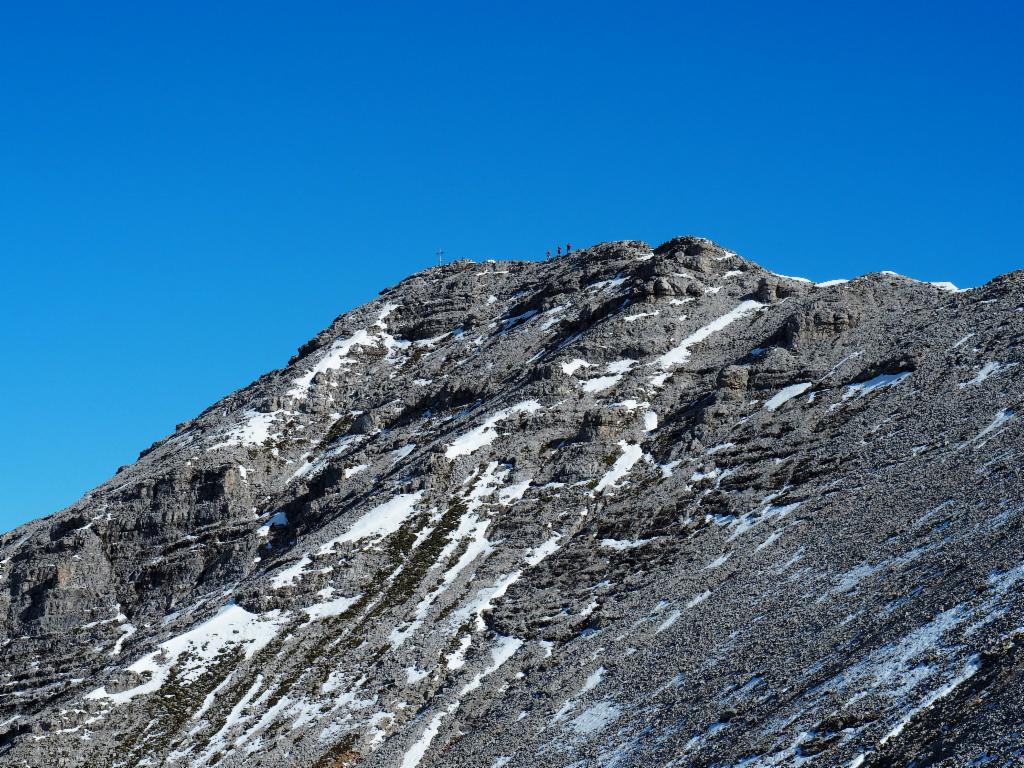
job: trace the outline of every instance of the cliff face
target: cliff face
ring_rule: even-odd
[[[282,368],[212,406],[70,508],[0,537],[0,763],[13,766],[567,766],[1008,765],[1022,753],[1021,658],[1024,491],[1019,470],[1024,272],[961,293],[885,273],[821,285],[773,274],[705,239],[680,237],[654,249],[635,241],[604,244],[549,263],[461,262],[414,275],[369,304],[339,318]]]

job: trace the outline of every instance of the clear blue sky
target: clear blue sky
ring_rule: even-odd
[[[430,262],[438,246],[454,258],[536,258],[557,242],[637,238],[656,243],[680,233],[705,234],[778,272],[824,279],[884,269],[971,286],[1022,265],[1022,33],[1021,3],[753,3],[58,3],[7,3],[0,26],[0,332],[4,413],[0,428],[0,530],[69,504],[179,422],[275,366],[337,315]]]

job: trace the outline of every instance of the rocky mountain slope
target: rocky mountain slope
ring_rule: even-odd
[[[70,508],[0,537],[0,764],[7,766],[285,766],[508,766],[1009,766],[1023,763],[1024,485],[1020,476],[1024,273],[1016,272],[964,293],[886,273],[822,284],[776,275],[706,240],[684,236],[655,248],[633,241],[604,244],[548,263],[460,262],[416,274],[330,325],[289,362],[186,423]]]

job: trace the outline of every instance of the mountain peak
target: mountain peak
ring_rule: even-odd
[[[1021,728],[991,714],[1016,712],[1022,493],[1016,470],[1024,303],[1019,273],[963,293],[883,273],[819,284],[774,274],[707,239],[685,235],[655,247],[631,240],[600,244],[545,262],[456,262],[418,272],[331,323],[284,366],[206,409],[71,507],[0,538],[0,635],[8,671],[0,686],[0,756],[13,765],[360,766],[711,765],[885,765],[925,760],[939,748],[957,765],[1020,743]]]

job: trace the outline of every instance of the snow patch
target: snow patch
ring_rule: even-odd
[[[268,536],[271,528],[277,526],[284,526],[288,525],[288,519],[286,513],[279,511],[274,514],[267,520],[265,524],[259,527],[256,532],[257,536],[263,538]]]
[[[628,372],[636,363],[638,361],[631,359],[622,359],[611,363],[606,366],[606,372],[613,374],[620,374]]]
[[[881,374],[867,381],[849,385],[843,396],[844,401],[855,397],[859,398],[871,393],[879,389],[897,384],[910,376],[910,372],[903,372],[895,374]]]
[[[647,432],[651,432],[657,429],[659,421],[658,414],[652,410],[648,410],[643,415],[645,431]]]
[[[624,551],[640,547],[652,541],[652,539],[624,540],[606,538],[600,540],[599,545],[604,548],[620,551]]]
[[[393,462],[398,462],[410,455],[416,449],[416,444],[410,443],[390,452],[390,457]]]
[[[698,329],[674,348],[660,357],[658,363],[662,370],[666,371],[673,367],[684,363],[689,359],[691,347],[705,340],[715,333],[725,328],[732,323],[765,306],[759,302],[751,300],[745,300],[724,315]]]
[[[706,600],[711,596],[710,590],[706,590],[700,594],[696,596],[686,603],[686,608],[692,608],[702,603]]]
[[[621,380],[622,375],[607,375],[584,381],[581,386],[584,392],[591,393],[601,392],[614,386]]]
[[[608,701],[601,701],[589,707],[571,721],[570,726],[576,733],[582,736],[592,736],[605,728],[620,716],[621,709]]]
[[[532,483],[531,479],[522,481],[522,482],[501,488],[498,493],[498,503],[504,506],[510,506],[522,498]]]
[[[307,553],[298,561],[292,565],[276,573],[271,579],[271,587],[276,590],[292,584],[306,571],[304,570],[313,563],[310,557]]]
[[[161,643],[158,650],[146,655],[127,668],[132,673],[150,676],[147,681],[131,689],[114,693],[107,692],[105,687],[97,688],[86,695],[87,699],[105,699],[116,705],[127,703],[138,696],[157,692],[167,679],[172,668],[178,665],[178,679],[186,684],[193,682],[205,671],[207,664],[230,646],[243,645],[245,658],[250,658],[270,642],[285,622],[286,617],[276,610],[260,615],[251,613],[231,601],[219,610],[217,614],[188,631]]]
[[[557,533],[531,551],[525,558],[526,563],[530,566],[535,566],[559,548],[559,541],[563,535]]]
[[[332,550],[336,544],[357,541],[368,538],[381,538],[397,531],[401,526],[415,511],[415,506],[423,496],[423,491],[410,494],[401,494],[370,510],[354,522],[346,532],[322,545],[319,549],[319,554],[324,554]]]
[[[595,488],[595,492],[601,492],[608,488],[615,488],[620,480],[624,477],[641,458],[643,453],[641,446],[627,443],[625,440],[618,443],[621,453],[610,469],[601,479]]]
[[[810,388],[814,384],[811,382],[804,382],[790,385],[782,389],[764,404],[764,409],[771,411],[775,411],[788,401],[802,394]]]
[[[223,448],[236,446],[243,447],[253,447],[262,445],[269,439],[275,436],[271,432],[271,427],[277,419],[284,411],[279,410],[269,413],[263,413],[252,410],[246,410],[246,421],[241,425],[227,432],[224,440],[211,446],[206,450],[211,451]]]
[[[354,597],[340,597],[319,603],[303,608],[303,610],[310,619],[314,620],[342,615],[359,601],[359,596]]]
[[[323,357],[311,370],[294,380],[292,388],[288,391],[287,395],[294,398],[305,398],[312,381],[317,374],[337,369],[355,362],[347,357],[356,346],[374,346],[377,339],[364,329],[360,329],[350,337],[336,340]]]
[[[959,388],[963,389],[967,387],[979,385],[991,376],[996,375],[1017,366],[1017,363],[1004,364],[996,361],[985,363],[973,379],[959,384]]]
[[[585,681],[580,693],[586,693],[596,688],[602,681],[607,670],[602,666],[589,675]]]
[[[493,442],[498,436],[495,426],[499,423],[518,413],[533,413],[542,408],[540,404],[532,399],[499,411],[493,414],[481,425],[461,436],[448,446],[445,455],[449,460],[473,453],[480,448]]]
[[[1007,409],[1002,409],[996,413],[991,423],[984,428],[971,442],[977,442],[1000,429],[1014,417],[1014,411]]]
[[[641,312],[625,316],[623,320],[628,323],[632,323],[648,317],[654,317],[659,315],[661,311],[656,311],[652,312]]]
[[[591,367],[592,364],[583,359],[576,358],[570,361],[561,363],[561,367],[564,374],[571,376],[575,374],[578,369],[585,367]]]

